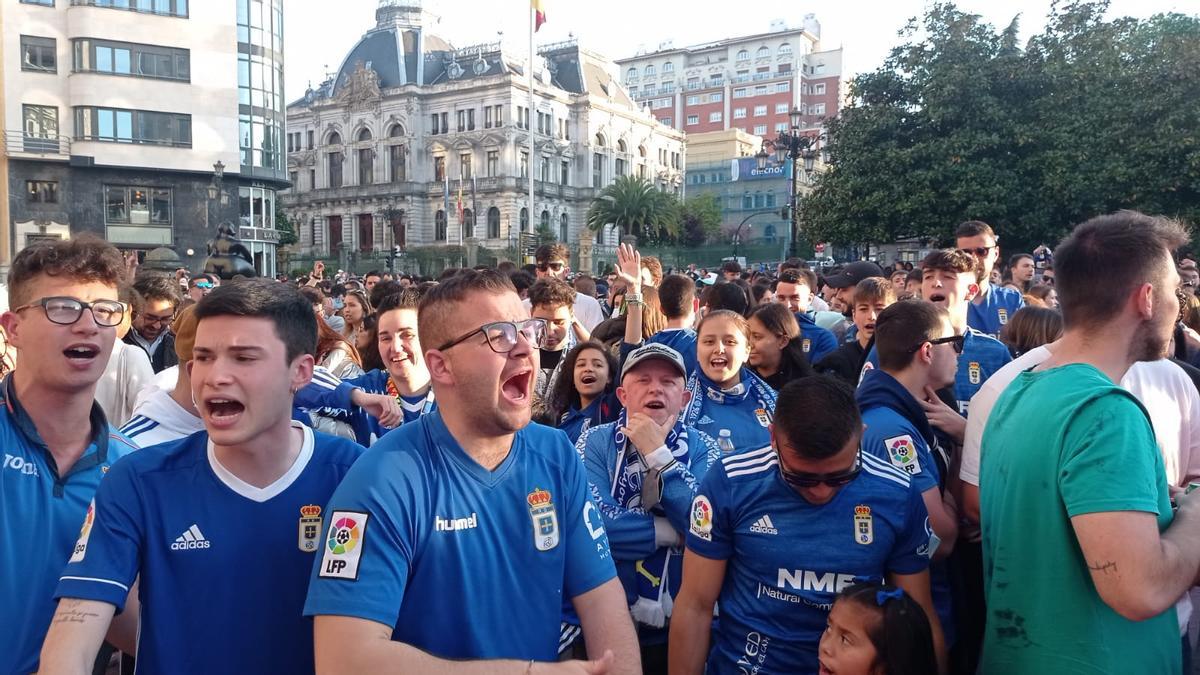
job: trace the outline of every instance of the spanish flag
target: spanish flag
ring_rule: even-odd
[[[464,224],[465,220],[463,197],[463,180],[460,178],[458,189],[457,206],[457,213],[460,224]]]
[[[535,26],[534,31],[537,32],[546,21],[546,16],[544,8],[544,0],[531,0],[531,5],[535,15]]]

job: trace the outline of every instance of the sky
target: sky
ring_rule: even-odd
[[[844,48],[844,63],[848,76],[876,69],[899,40],[896,34],[910,18],[923,13],[927,0],[859,0],[806,4],[790,0],[600,0],[543,0],[548,21],[535,36],[539,44],[577,38],[582,46],[615,59],[634,55],[641,48],[653,51],[661,42],[673,41],[675,48],[768,31],[773,20],[781,19],[791,27],[801,25],[804,14],[813,12],[822,26],[821,49]],[[301,97],[309,83],[317,85],[328,71],[335,71],[351,48],[373,24],[377,0],[285,0],[285,85],[288,101]],[[529,0],[424,0],[425,9],[440,18],[431,31],[458,47],[495,41],[502,30],[504,41],[522,52],[527,51]],[[1053,0],[959,0],[958,5],[1001,29],[1019,14],[1022,42],[1042,30]],[[1200,13],[1199,0],[1112,0],[1108,17],[1127,16],[1146,17],[1163,12]],[[753,13],[730,10],[742,7],[752,7]]]

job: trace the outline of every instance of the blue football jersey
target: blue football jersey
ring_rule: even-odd
[[[801,347],[810,364],[815,364],[825,356],[838,348],[838,341],[832,332],[817,325],[814,319],[807,313],[796,313],[795,316],[800,328]]]
[[[740,451],[756,448],[769,444],[770,438],[768,427],[773,419],[777,393],[744,366],[741,372],[742,393],[731,395],[724,392],[700,371],[693,374],[688,383],[692,397],[684,413],[684,423],[701,431],[715,439],[721,439],[721,431],[728,431],[735,450]]]
[[[16,399],[10,375],[2,385],[4,396],[0,403],[0,443],[3,462],[0,466],[0,641],[0,673],[29,673],[37,671],[41,647],[56,607],[53,595],[63,565],[69,558],[92,499],[113,463],[134,451],[135,446],[109,426],[99,405],[93,405],[90,418],[93,436],[91,444],[65,475],[61,475],[32,421]]]
[[[304,614],[353,616],[393,627],[393,638],[444,658],[467,659],[505,658],[556,661],[563,600],[579,596],[616,577],[600,513],[590,498],[584,466],[563,432],[533,423],[516,433],[509,455],[491,472],[474,461],[452,436],[436,411],[385,436],[362,456],[330,501],[323,555],[314,571]]]
[[[954,393],[959,413],[965,417],[968,416],[970,400],[979,390],[984,382],[1013,359],[1006,346],[998,340],[969,327],[964,334],[963,352],[959,355],[954,386]],[[879,367],[877,350],[872,346],[860,376],[860,382],[865,371]]]
[[[140,626],[137,663],[144,672],[198,673],[241,672],[311,673],[314,669],[311,624],[302,613],[309,576],[322,545],[322,518],[327,500],[363,449],[350,441],[325,435],[294,423],[305,434],[301,450],[292,467],[273,484],[259,489],[240,480],[217,461],[206,432],[145,449],[113,465],[96,496],[54,596],[103,601],[123,610],[129,587],[139,578]]]
[[[685,366],[689,375],[699,369],[696,347],[697,335],[693,329],[666,329],[658,332],[645,340],[646,343],[656,343],[671,347],[680,353],[684,361]]]
[[[914,574],[926,570],[932,549],[927,513],[921,495],[907,474],[867,453],[861,454],[862,472],[824,505],[809,504],[782,479],[774,450],[769,447],[723,458],[708,471],[691,508],[687,549],[706,558],[726,561],[727,565],[719,600],[720,617],[713,629],[707,672],[716,675],[754,672],[763,675],[817,672],[818,646],[834,596],[853,583],[884,579],[886,574]]]
[[[998,338],[1001,330],[1016,312],[1025,305],[1022,294],[1014,289],[990,285],[989,291],[978,304],[973,301],[968,306],[968,325],[980,332],[991,337]]]

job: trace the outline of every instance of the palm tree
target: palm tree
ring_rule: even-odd
[[[586,216],[589,229],[598,232],[611,223],[621,229],[622,236],[643,237],[654,240],[672,237],[678,235],[677,199],[672,195],[662,192],[646,179],[630,176],[620,176],[613,183],[602,189],[599,195],[593,201]]]

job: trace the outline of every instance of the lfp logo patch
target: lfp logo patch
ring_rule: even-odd
[[[890,462],[896,467],[912,475],[921,473],[916,447],[910,435],[902,435],[886,439],[884,443]]]
[[[325,552],[321,564],[319,576],[323,578],[335,578],[356,580],[365,538],[365,532],[369,514],[350,511],[334,511],[329,518],[330,526],[326,540]]]
[[[68,563],[74,563],[82,561],[86,555],[86,551],[91,532],[93,528],[95,517],[95,502],[94,498],[89,505],[85,517],[77,542]]]
[[[691,509],[690,525],[689,528],[691,533],[698,537],[707,541],[711,541],[712,519],[712,507],[710,501],[703,495],[698,495],[694,500]]]

